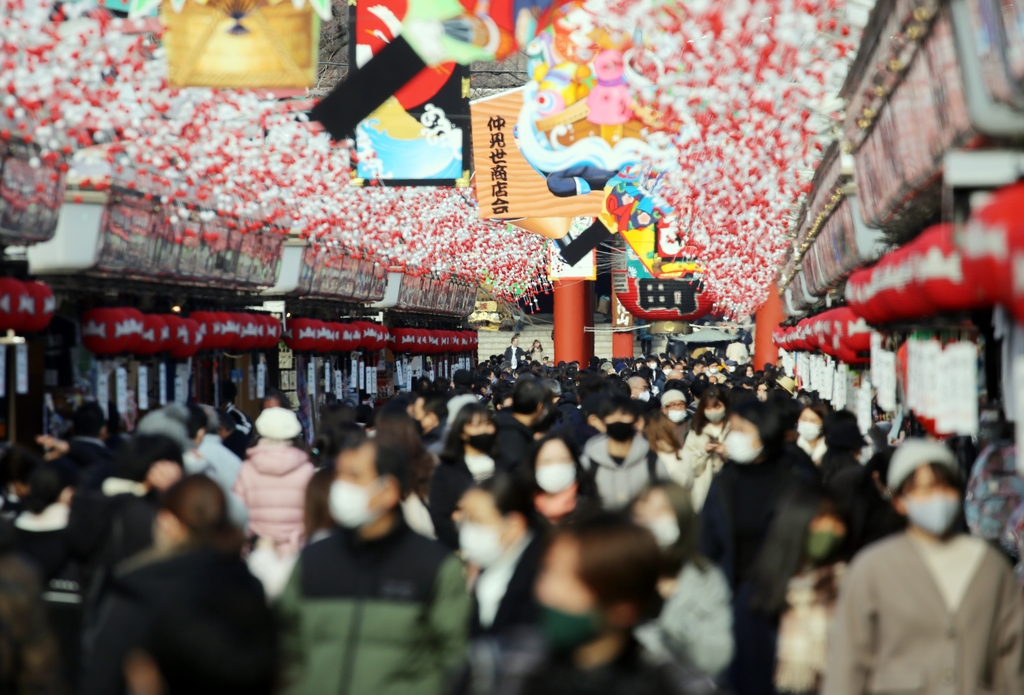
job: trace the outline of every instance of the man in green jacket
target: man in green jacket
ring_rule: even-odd
[[[283,624],[284,672],[283,692],[291,695],[439,695],[446,687],[449,674],[463,659],[466,645],[470,605],[461,561],[436,542],[414,533],[405,523],[399,504],[409,483],[405,453],[369,439],[352,442],[337,458],[337,473],[330,492],[330,513],[342,527],[331,535],[305,547],[278,605]]]

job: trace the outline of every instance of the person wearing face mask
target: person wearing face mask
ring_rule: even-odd
[[[672,422],[677,439],[681,442],[685,442],[690,427],[687,421],[689,417],[687,398],[684,393],[677,389],[669,389],[660,396],[661,412]]]
[[[619,510],[625,508],[638,493],[650,484],[659,480],[667,480],[669,476],[664,464],[650,448],[645,438],[637,432],[638,413],[635,402],[622,396],[613,396],[608,399],[601,418],[607,434],[598,435],[587,442],[581,461],[584,467],[594,478],[602,504],[606,509]]]
[[[645,403],[650,400],[651,394],[648,383],[643,377],[637,376],[632,376],[627,381],[630,391],[630,397],[635,400]]]
[[[560,527],[544,554],[535,592],[540,612],[539,625],[548,645],[548,654],[537,662],[521,661],[526,673],[515,672],[519,665],[510,662],[505,681],[492,691],[497,695],[705,695],[717,692],[714,683],[704,675],[665,661],[655,662],[633,635],[634,629],[654,612],[659,601],[657,583],[662,560],[658,547],[650,531],[611,513],[603,512],[576,524]]]
[[[725,392],[715,386],[708,386],[702,393],[692,420],[692,426],[685,439],[681,456],[684,466],[693,472],[692,494],[694,506],[698,511],[702,509],[714,475],[724,466],[724,440],[728,433],[728,424],[726,419],[728,408]]]
[[[459,533],[460,549],[463,559],[480,570],[473,585],[473,610],[470,625],[471,637],[496,636],[508,633],[519,627],[534,625],[538,616],[533,591],[543,547],[542,522],[534,509],[528,488],[523,480],[504,474],[500,474],[468,490],[459,502]]]
[[[896,449],[889,467],[887,481],[896,511],[908,518],[908,530],[867,547],[853,560],[840,592],[822,695],[841,695],[892,691],[960,694],[1024,692],[1024,611],[1019,588],[1005,559],[986,542],[962,533],[961,471],[951,451],[939,442],[911,438]]]
[[[538,513],[552,525],[556,525],[583,513],[596,502],[596,487],[591,476],[580,464],[574,444],[562,434],[556,433],[539,440],[532,449],[528,461],[528,477],[533,479],[533,504]]]
[[[749,577],[750,571],[761,549],[766,531],[779,507],[779,500],[788,488],[800,481],[799,464],[787,453],[785,445],[785,428],[777,411],[756,400],[748,400],[735,405],[730,413],[728,434],[725,439],[724,450],[727,463],[712,482],[702,513],[701,548],[707,557],[721,567],[735,592]]]
[[[338,459],[329,499],[330,512],[340,527],[329,537],[305,546],[277,606],[282,626],[282,693],[293,695],[321,693],[400,695],[440,695],[464,656],[470,611],[462,562],[443,546],[411,530],[404,521],[399,504],[409,487],[409,473],[404,451],[367,439],[347,442]]]
[[[430,515],[438,540],[453,551],[458,549],[458,531],[452,515],[456,510],[459,500],[469,487],[494,475],[496,470],[495,460],[491,454],[495,451],[496,429],[492,413],[483,404],[469,404],[462,407],[449,429],[449,435],[439,465],[435,468],[429,484]]]
[[[826,662],[828,638],[840,582],[848,555],[847,522],[835,502],[817,485],[798,485],[784,496],[747,582],[739,591],[735,604],[736,657],[731,667],[729,681],[736,695],[752,695],[764,693],[818,693]]]
[[[731,593],[722,572],[700,554],[697,547],[698,519],[688,490],[673,483],[658,483],[642,493],[632,505],[632,517],[635,522],[650,529],[662,550],[663,560],[658,588],[665,603],[657,619],[636,630],[637,639],[653,653],[689,666],[711,676],[717,676],[732,660],[733,648]]]
[[[678,438],[672,421],[667,418],[660,410],[652,410],[645,416],[644,433],[650,447],[657,455],[660,462],[664,464],[670,479],[687,490],[691,490],[694,479],[693,471],[682,458],[682,439]]]
[[[820,401],[802,408],[797,424],[797,431],[798,435],[797,444],[812,460],[815,465],[820,465],[826,450],[824,431],[824,425],[825,419],[828,415],[828,406]]]

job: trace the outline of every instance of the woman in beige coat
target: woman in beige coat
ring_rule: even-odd
[[[822,695],[906,694],[981,695],[1018,695],[1024,692],[1024,603],[1006,560],[983,541],[950,530],[960,514],[959,469],[951,452],[940,443],[910,439],[894,453],[888,476],[888,487],[894,491],[895,510],[909,519],[909,530],[869,546],[854,561],[843,583],[836,614]]]
[[[728,434],[727,415],[727,401],[724,392],[716,386],[709,386],[702,395],[692,421],[692,427],[685,440],[681,455],[682,467],[693,472],[692,497],[694,508],[698,511],[702,510],[713,476],[724,466],[724,438]]]

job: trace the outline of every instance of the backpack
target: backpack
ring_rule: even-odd
[[[967,487],[964,509],[968,526],[972,535],[990,541],[998,541],[1012,514],[1024,500],[1024,478],[1017,475],[1015,462],[1016,452],[1013,441],[1004,440],[990,444],[981,453],[973,465]]]

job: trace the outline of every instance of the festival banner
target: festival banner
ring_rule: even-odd
[[[560,197],[549,191],[545,174],[533,166],[520,148],[516,135],[520,113],[523,109],[524,87],[475,101],[470,105],[473,140],[473,152],[476,171],[475,182],[481,217],[505,219],[532,218],[571,218],[577,216],[595,217],[600,211],[604,193],[598,192],[580,196]]]
[[[357,126],[355,134],[357,157],[354,173],[355,179],[390,185],[468,185],[468,164],[464,163],[464,154],[469,143],[469,75],[467,67],[450,62],[434,67],[427,67]],[[407,10],[406,0],[362,0],[350,3],[351,49],[350,62],[359,70],[399,34],[402,20]]]

